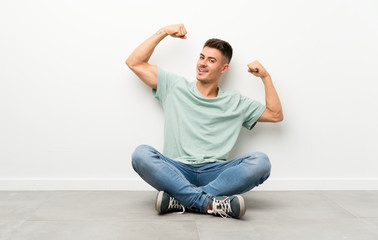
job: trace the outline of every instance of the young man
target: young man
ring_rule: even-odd
[[[228,217],[240,218],[244,215],[246,210],[243,197],[239,195],[250,190],[256,186],[263,183],[269,176],[271,166],[268,158],[264,153],[254,152],[233,160],[227,159],[229,153],[236,141],[242,126],[252,130],[257,121],[262,122],[278,122],[284,120],[280,101],[269,74],[261,64],[257,61],[248,64],[248,71],[254,75],[261,78],[265,86],[266,104],[262,104],[232,91],[224,92],[217,86],[221,77],[228,69],[232,54],[232,48],[227,42],[217,39],[211,39],[206,42],[198,59],[196,77],[198,81],[190,82],[180,76],[167,72],[148,62],[155,48],[161,40],[168,36],[186,39],[186,28],[181,24],[164,27],[137,47],[126,61],[127,66],[146,84],[152,88],[153,94],[163,106],[165,114],[165,137],[163,154],[150,146],[144,145],[138,146],[132,156],[132,164],[135,171],[148,183],[159,191],[156,201],[155,208],[160,213],[179,211],[185,211],[185,208],[206,213]]]

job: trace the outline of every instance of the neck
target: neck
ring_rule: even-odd
[[[218,81],[213,83],[206,83],[199,81],[198,80],[196,84],[199,91],[204,97],[209,98],[214,98],[218,96],[218,89],[219,91],[218,85]]]

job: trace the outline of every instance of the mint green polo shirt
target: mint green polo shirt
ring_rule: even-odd
[[[206,98],[199,91],[196,85],[196,81],[191,82],[182,77],[159,68],[157,69],[157,90],[153,89],[153,95],[159,100],[164,110],[165,117],[164,140],[164,147],[163,154],[167,157],[180,162],[197,167],[216,161],[227,161],[228,156],[238,137],[242,126],[250,130],[255,126],[257,120],[262,114],[266,107],[259,102],[246,97],[235,91],[222,91],[219,87],[218,96],[215,98]]]

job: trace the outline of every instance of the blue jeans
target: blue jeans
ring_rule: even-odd
[[[206,212],[206,207],[212,196],[226,196],[244,193],[261,184],[269,177],[271,166],[269,159],[264,153],[256,152],[248,154],[233,160],[224,162],[222,161],[211,163],[201,167],[195,167],[167,158],[151,146],[145,145],[141,145],[137,147],[132,156],[132,165],[134,169],[146,182],[159,191],[165,191],[175,198],[186,207],[198,209],[202,212]]]

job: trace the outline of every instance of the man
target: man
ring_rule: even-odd
[[[153,94],[162,105],[165,113],[164,151],[163,155],[151,146],[143,145],[137,147],[132,156],[132,164],[135,171],[148,183],[159,191],[156,201],[155,208],[160,213],[191,210],[227,217],[241,218],[246,210],[244,201],[242,196],[238,195],[248,191],[262,183],[269,177],[271,165],[267,156],[262,153],[254,152],[233,160],[227,160],[228,154],[237,140],[242,125],[251,130],[257,122],[278,122],[284,120],[280,101],[269,74],[263,66],[257,61],[248,64],[248,71],[254,75],[261,78],[265,86],[266,104],[263,105],[236,92],[229,91],[223,92],[218,86],[220,78],[228,69],[232,54],[232,48],[227,42],[217,39],[211,39],[206,42],[197,63],[196,82],[189,82],[185,78],[168,72],[148,62],[155,48],[161,40],[168,36],[185,39],[187,32],[183,24],[165,26],[137,47],[126,61],[127,66],[146,84],[152,88]]]

